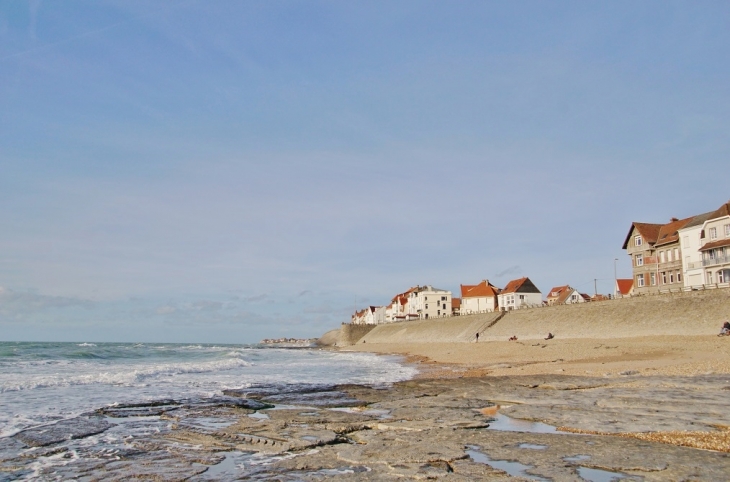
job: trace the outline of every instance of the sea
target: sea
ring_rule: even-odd
[[[0,481],[25,479],[60,480],[74,477],[73,465],[83,466],[84,457],[99,457],[100,450],[110,453],[124,448],[125,440],[162,429],[158,423],[139,423],[139,417],[116,418],[96,435],[89,427],[89,415],[111,408],[141,406],[153,402],[169,404],[182,403],[202,406],[225,398],[224,392],[243,389],[294,392],[303,387],[354,384],[384,386],[414,377],[415,368],[402,364],[400,358],[363,353],[340,352],[309,347],[279,347],[267,345],[127,343],[32,343],[0,342]],[[61,433],[59,440],[46,445],[42,437],[52,437]]]

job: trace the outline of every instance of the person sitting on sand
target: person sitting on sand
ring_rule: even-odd
[[[546,338],[545,339],[545,340],[549,340],[554,338],[554,335],[550,332],[549,332]]]
[[[516,341],[518,338],[517,337],[513,335],[513,336],[509,338],[509,341]]]
[[[730,336],[730,321],[726,321],[723,325],[721,329],[721,332],[717,335],[720,336]]]

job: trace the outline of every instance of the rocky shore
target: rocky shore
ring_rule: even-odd
[[[168,401],[104,409],[77,420],[78,438],[107,429],[125,419],[151,427],[146,435],[125,441],[125,449],[112,451],[81,444],[71,450],[50,434],[21,432],[3,443],[30,444],[38,449],[21,460],[2,460],[0,480],[13,480],[13,476],[28,475],[34,457],[65,457],[69,463],[54,469],[56,475],[87,480],[335,480],[586,480],[600,481],[618,477],[628,480],[724,480],[730,471],[730,429],[727,425],[727,401],[730,396],[730,375],[644,377],[627,373],[616,378],[551,375],[417,379],[382,388],[350,385],[227,391],[223,397],[204,401]],[[78,451],[98,451],[95,457],[78,458]],[[73,431],[75,421],[68,421],[65,429]]]

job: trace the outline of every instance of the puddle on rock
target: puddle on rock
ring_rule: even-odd
[[[257,419],[264,420],[270,419],[270,416],[264,413],[256,412],[249,414],[248,417],[251,418]]]
[[[371,416],[375,416],[380,419],[385,419],[392,418],[392,415],[390,414],[390,410],[382,409],[367,408],[355,407],[335,407],[328,410],[342,412],[353,414],[359,414]]]
[[[537,444],[526,443],[522,443],[518,445],[518,448],[524,449],[541,450],[547,449],[548,447],[547,445]]]
[[[512,418],[500,413],[496,413],[490,421],[488,429],[493,430],[515,432],[538,433],[568,433],[566,432],[558,431],[556,427],[540,422],[535,422],[517,419]]]
[[[579,454],[574,456],[565,457],[561,460],[563,460],[567,462],[577,462],[589,460],[592,457],[589,455],[583,454]]]
[[[623,473],[591,468],[581,466],[577,468],[578,474],[583,480],[590,482],[614,482],[620,480],[643,481],[643,477],[637,477],[628,475]]]
[[[517,462],[513,462],[505,460],[492,460],[485,454],[479,451],[479,446],[468,445],[467,447],[466,454],[475,462],[484,464],[496,469],[504,471],[510,476],[526,478],[540,482],[549,482],[549,479],[527,473],[526,471],[534,468],[534,467]]]
[[[218,480],[233,479],[237,473],[243,469],[243,464],[240,459],[244,456],[244,452],[232,452],[226,453],[224,459],[216,465],[208,466],[207,470],[200,475],[199,477],[204,480]]]

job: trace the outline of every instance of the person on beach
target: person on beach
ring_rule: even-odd
[[[726,321],[723,325],[721,329],[721,332],[717,335],[720,336],[730,336],[730,321]]]
[[[479,340],[479,334],[477,331],[476,336],[476,342],[480,341]]]
[[[549,332],[546,338],[545,339],[545,340],[549,340],[554,338],[554,335],[550,332]]]

